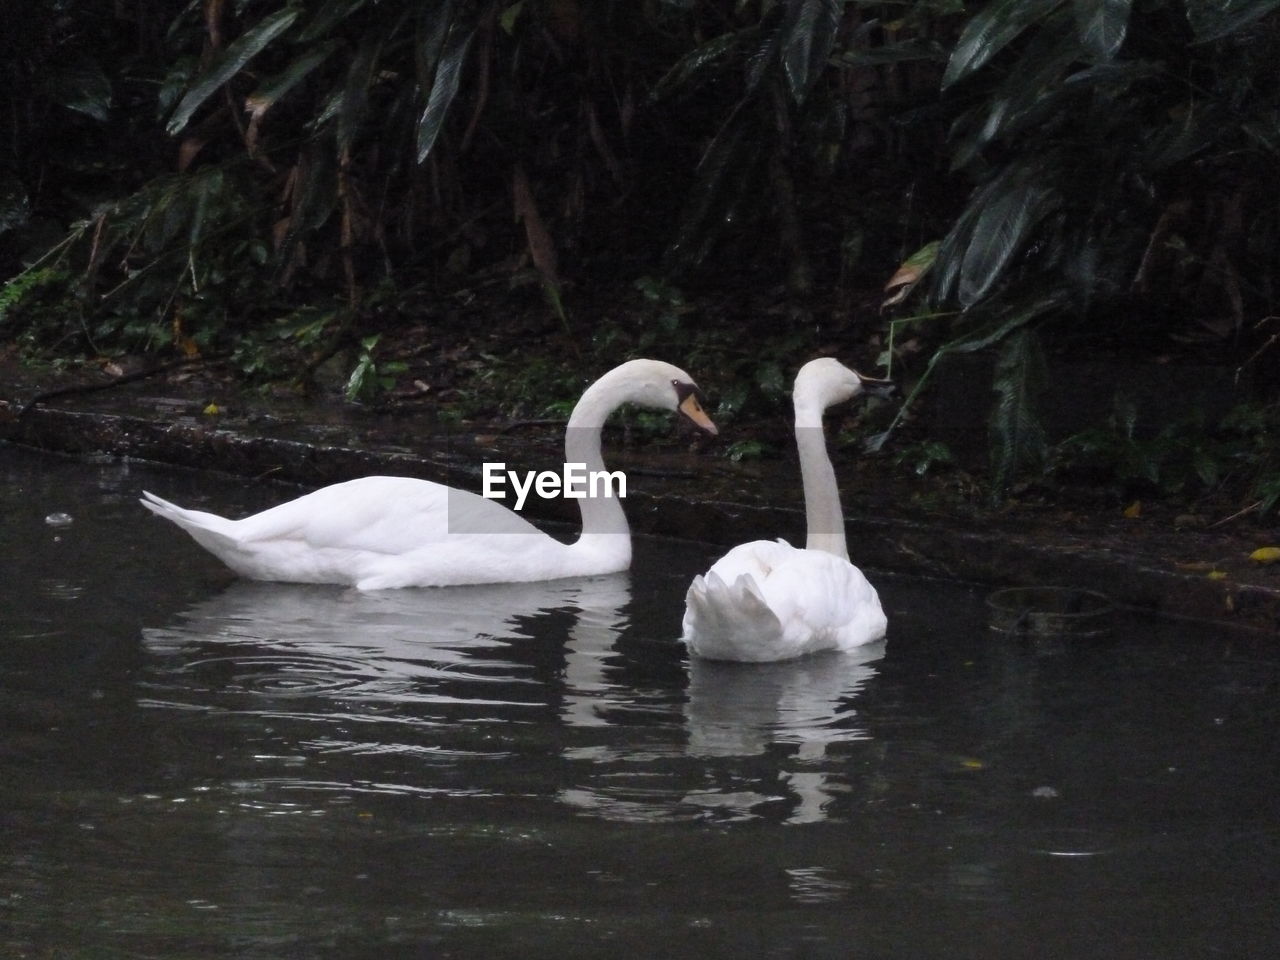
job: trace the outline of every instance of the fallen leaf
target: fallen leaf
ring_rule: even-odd
[[[1217,581],[1226,579],[1228,575],[1226,572],[1218,570],[1212,570],[1206,576],[1211,580]]]
[[[1123,510],[1123,516],[1130,519],[1139,518],[1141,515],[1142,508],[1141,501],[1135,501]]]
[[[1250,559],[1261,564],[1271,564],[1280,561],[1280,547],[1262,547],[1253,551],[1250,555]]]
[[[905,299],[934,264],[940,244],[934,240],[911,255],[898,269],[885,286],[884,291],[888,295],[881,305],[881,310],[899,303]]]
[[[215,415],[221,413],[221,408],[215,403],[210,402],[202,411],[205,415]]]

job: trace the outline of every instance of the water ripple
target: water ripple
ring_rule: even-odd
[[[362,675],[358,664],[336,658],[309,657],[301,655],[288,656],[282,654],[247,657],[228,656],[201,659],[186,665],[182,671],[200,676],[225,677],[220,686],[227,692],[257,692],[275,696],[296,697],[335,692],[355,687],[367,682],[368,678]]]
[[[36,591],[39,595],[50,599],[64,601],[72,601],[80,599],[85,593],[85,584],[61,578],[51,577],[38,579],[35,585]]]

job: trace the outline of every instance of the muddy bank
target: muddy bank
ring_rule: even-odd
[[[19,412],[42,385],[11,378],[0,389],[0,440],[65,453],[131,457],[314,487],[372,473],[409,475],[479,490],[481,462],[498,459],[521,469],[545,469],[559,463],[562,427],[553,423],[471,423],[443,420],[430,404],[405,405],[393,411],[372,412],[335,404],[247,397],[232,400],[200,383],[144,381],[98,392],[64,394]],[[948,510],[925,509],[883,471],[865,463],[838,461],[851,554],[863,568],[948,578],[997,586],[1050,584],[1088,588],[1108,594],[1119,603],[1167,615],[1230,623],[1257,630],[1280,632],[1280,566],[1254,565],[1247,555],[1261,543],[1256,532],[1182,528],[1170,517],[1128,518],[1046,508],[991,511],[967,505]],[[619,428],[605,437],[609,467],[628,471],[628,514],[635,532],[727,544],[763,537],[801,538],[803,527],[797,468],[790,460],[760,460],[737,465],[723,455],[728,439],[710,441],[674,429],[669,436],[639,440]],[[544,520],[574,520],[572,504]],[[282,485],[281,500],[297,493]]]

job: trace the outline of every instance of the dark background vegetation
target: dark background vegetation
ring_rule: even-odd
[[[856,425],[886,460],[914,473],[956,476],[989,496],[1053,496],[1069,484],[1123,503],[1134,496],[1203,499],[1265,517],[1280,497],[1277,279],[1280,242],[1280,0],[1022,0],[907,2],[764,0],[47,0],[0,6],[0,350],[28,365],[107,368],[182,360],[214,365],[250,388],[342,391],[351,402],[394,403],[416,395],[470,414],[543,416],[564,413],[587,379],[633,354],[677,361],[713,389],[719,420],[739,428],[732,456],[766,456],[776,448],[751,426],[785,414],[790,378],[804,360],[823,352],[902,383],[907,403]],[[977,464],[933,407],[981,433],[985,453]],[[1062,416],[1088,394],[1090,418]]]

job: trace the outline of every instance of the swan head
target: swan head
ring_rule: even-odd
[[[891,381],[863,376],[832,357],[814,359],[803,366],[796,377],[793,392],[793,403],[797,409],[805,408],[820,411],[848,400],[862,393],[886,397],[892,394],[895,386]]]
[[[679,413],[701,429],[713,435],[719,432],[702,407],[702,396],[695,382],[686,372],[669,363],[650,359],[635,359],[627,362],[611,370],[594,383],[583,396],[583,401],[597,397],[610,407],[629,402],[642,406]]]

